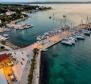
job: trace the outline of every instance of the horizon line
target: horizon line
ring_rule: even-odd
[[[50,3],[54,4],[52,3],[56,4],[55,3],[59,4],[64,3],[91,3],[91,1],[44,1],[40,2],[42,1],[39,1],[35,2],[0,2],[0,4],[8,3],[6,4],[10,3],[14,4],[12,3],[25,3],[29,4],[27,3],[32,4],[52,4]]]

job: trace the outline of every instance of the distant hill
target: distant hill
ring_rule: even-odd
[[[87,1],[89,2],[0,2],[3,4],[91,4],[91,1]]]
[[[91,2],[29,2],[32,4],[91,4]]]

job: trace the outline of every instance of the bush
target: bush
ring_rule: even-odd
[[[4,49],[6,48],[3,46],[1,46],[2,51]]]

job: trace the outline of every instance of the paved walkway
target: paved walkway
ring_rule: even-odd
[[[71,33],[67,32],[63,32],[63,33],[55,35],[56,36],[51,37],[46,40],[46,38],[43,42],[39,42],[40,47],[40,49],[41,47],[40,52],[36,58],[36,62],[35,69],[33,75],[33,80],[32,84],[39,84],[40,70],[40,62],[41,54],[41,50],[44,50],[49,47],[59,42],[64,38],[71,35]],[[43,44],[43,45],[42,46],[42,44]]]
[[[16,58],[18,62],[12,69],[13,69],[15,75],[19,81],[19,84],[23,84],[27,84],[28,81],[27,81],[29,73],[30,68],[31,66],[30,67],[31,63],[31,60],[33,56],[33,49],[36,48],[40,48],[38,49],[43,50],[57,43],[63,39],[64,38],[70,35],[71,35],[71,33],[67,31],[60,33],[50,37],[42,41],[37,42],[25,48],[18,49],[16,50],[12,50],[8,51],[0,52],[0,54],[3,53],[12,53],[12,56]],[[39,84],[40,69],[40,60],[41,54],[40,52],[36,59],[36,64],[35,67],[36,65],[33,75],[33,84]],[[17,82],[13,84],[18,84]]]

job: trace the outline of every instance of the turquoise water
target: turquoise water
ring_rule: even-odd
[[[49,18],[50,14],[46,14],[49,12],[47,11],[42,11],[44,12],[39,12],[31,14],[29,14],[30,17],[26,20],[22,22],[18,23],[20,24],[23,23],[32,24],[34,27],[31,28],[26,30],[19,31],[13,30],[10,35],[10,40],[15,44],[20,46],[24,45],[22,46],[26,45],[24,46],[34,43],[36,41],[36,37],[39,35],[41,35],[45,33],[43,32],[48,32],[49,31],[57,28],[57,24],[59,23],[55,22],[54,24],[54,20],[50,19]]]
[[[42,64],[44,68],[42,73],[43,75],[42,80],[42,84],[91,84],[91,37],[87,37],[86,40],[82,41],[78,41],[75,46],[65,46],[61,44],[60,43],[54,46],[49,49],[48,50],[43,56],[42,54],[43,60],[42,58],[43,62]],[[89,4],[57,4],[53,5],[48,5],[53,7],[53,9],[52,10],[33,13],[34,14],[29,14],[30,18],[20,23],[27,23],[32,24],[35,26],[32,28],[27,30],[17,31],[13,30],[10,34],[10,40],[15,44],[21,46],[25,46],[34,43],[36,40],[36,36],[41,35],[45,32],[55,29],[57,29],[57,27],[59,27],[63,25],[63,21],[62,16],[63,14],[67,15],[67,24],[70,24],[71,21],[73,25],[77,25],[77,24],[81,23],[81,19],[83,19],[83,23],[87,22],[86,21],[86,18],[88,15],[90,19],[91,17],[91,5]],[[49,19],[49,16],[52,16],[54,13],[54,17],[51,19]]]
[[[67,19],[66,23],[70,25],[70,24],[75,25],[79,25],[77,24],[81,23],[81,19],[83,19],[83,23],[86,22],[86,19],[88,15],[90,19],[91,17],[91,5],[89,4],[56,4],[50,5],[52,4],[46,5],[46,4],[43,6],[50,6],[54,9],[46,11],[40,11],[35,13],[29,14],[28,13],[29,17],[29,18],[24,21],[23,21],[18,24],[22,23],[26,23],[34,25],[34,27],[26,30],[19,31],[13,30],[10,34],[10,40],[15,44],[19,46],[24,46],[34,43],[36,40],[36,36],[41,35],[45,32],[55,29],[57,29],[57,27],[63,26],[64,23],[62,15],[63,17],[64,13],[67,17]],[[53,16],[52,19],[49,19],[49,16]],[[54,17],[53,15],[54,13]]]
[[[70,47],[72,46],[65,46],[60,43],[54,46],[49,49],[48,50],[43,56],[42,54],[43,58],[41,58],[45,61],[42,62],[42,65],[44,65],[43,71],[45,72],[42,72],[43,74],[42,84],[91,84],[91,37],[87,37],[85,41],[80,41],[75,44],[77,45]]]

